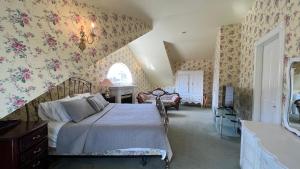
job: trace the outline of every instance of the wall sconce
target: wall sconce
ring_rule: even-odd
[[[94,42],[94,39],[96,35],[95,32],[95,25],[93,22],[91,25],[92,29],[91,30],[89,38],[84,31],[84,27],[82,26],[81,25],[80,36],[79,48],[82,52],[83,51],[86,49],[86,43],[91,44]]]

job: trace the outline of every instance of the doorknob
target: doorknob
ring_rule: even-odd
[[[274,105],[271,107],[276,108],[276,106]]]

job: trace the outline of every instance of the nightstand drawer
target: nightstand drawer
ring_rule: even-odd
[[[47,126],[45,126],[43,127],[38,129],[25,136],[22,139],[21,137],[20,144],[21,152],[28,150],[31,146],[40,142],[44,139],[47,138]]]
[[[33,161],[21,169],[46,169],[47,167],[47,158],[45,157],[41,158],[40,158]]]
[[[30,149],[22,154],[21,157],[21,162],[22,164],[27,163],[41,156],[47,155],[48,145],[48,141],[45,137],[44,140],[40,143],[38,145],[34,146]]]
[[[0,159],[1,169],[47,169],[48,144],[48,140],[47,135],[48,132],[47,127],[47,123],[40,121],[27,122],[21,121],[18,125],[4,133],[0,135]]]

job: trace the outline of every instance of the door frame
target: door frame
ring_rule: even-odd
[[[279,60],[279,66],[278,64],[279,74],[278,73],[279,78],[278,85],[279,89],[276,93],[277,97],[279,97],[277,105],[277,110],[278,112],[282,112],[282,99],[283,77],[284,56],[285,34],[285,27],[284,23],[280,23],[280,24],[268,33],[263,36],[257,41],[256,41],[254,45],[255,49],[254,66],[253,90],[253,97],[252,116],[252,120],[255,121],[260,121],[261,119],[261,98],[262,78],[263,58],[264,44],[269,41],[275,38],[278,38],[279,42]],[[280,124],[281,122],[281,114],[283,113],[280,113],[280,121],[273,122]]]

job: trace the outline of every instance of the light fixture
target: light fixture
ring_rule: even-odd
[[[80,35],[79,49],[82,51],[84,51],[86,48],[86,43],[91,44],[94,42],[94,39],[96,35],[95,32],[95,24],[93,23],[91,23],[91,27],[92,27],[90,34],[90,36],[87,36],[85,32],[84,31],[84,26],[81,26]]]

